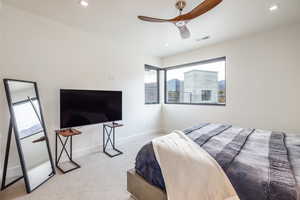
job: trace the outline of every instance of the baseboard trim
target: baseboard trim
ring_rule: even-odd
[[[138,137],[144,137],[142,136],[157,134],[158,136],[163,135],[164,135],[165,132],[161,129],[156,129],[158,130],[153,130],[145,132],[142,132],[142,133],[129,136],[121,138],[122,139],[117,139],[117,141],[116,141],[118,145],[122,145],[123,144],[134,140]],[[73,149],[73,157],[76,158],[77,158],[94,153],[101,152],[102,152],[103,145],[101,144],[97,145],[95,145],[91,147],[78,149],[74,151]],[[62,161],[66,161],[68,159],[62,159]]]
[[[7,174],[9,177],[7,178],[12,179],[13,179],[17,177],[23,176],[23,174],[22,169],[20,165],[16,166],[10,167],[7,169]],[[2,173],[1,175],[1,182],[2,180]]]
[[[152,130],[140,133],[141,134],[135,134],[130,136],[124,137],[118,140],[117,141],[118,145],[122,145],[123,144],[134,140],[138,137],[144,137],[142,136],[157,134],[158,136],[166,134],[164,133],[166,132],[162,129],[158,129],[156,130]],[[95,145],[90,147],[73,150],[73,158],[77,158],[85,156],[93,153],[97,153],[101,152],[102,154],[102,149],[103,145],[101,144],[97,145]],[[15,166],[8,168],[8,174],[9,174],[14,176],[21,175],[20,173],[22,173],[21,168],[21,166]],[[62,157],[61,162],[68,161],[68,159],[64,157]],[[55,159],[54,155],[53,158],[54,159]],[[56,160],[52,161],[55,162],[55,161]]]

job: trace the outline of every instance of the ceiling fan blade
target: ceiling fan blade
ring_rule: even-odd
[[[196,7],[191,11],[190,12],[179,16],[172,19],[170,20],[173,21],[188,21],[193,19],[199,16],[204,14],[212,9],[222,2],[222,0],[204,0],[203,2]]]
[[[189,30],[186,25],[182,26],[177,26],[179,30],[180,34],[182,38],[182,39],[186,39],[190,38],[191,34]]]
[[[149,17],[143,16],[138,16],[139,19],[144,21],[151,22],[168,22],[171,20],[166,19],[162,19]]]

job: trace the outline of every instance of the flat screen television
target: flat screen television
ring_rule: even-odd
[[[60,128],[68,128],[100,123],[107,122],[117,121],[122,120],[122,91],[106,91],[84,90],[78,90],[60,89]]]

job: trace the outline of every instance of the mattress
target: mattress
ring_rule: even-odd
[[[296,134],[248,128],[235,127],[227,124],[203,123],[184,130],[183,132],[211,155],[219,164],[223,169],[230,180],[241,200],[300,200],[299,193],[300,169],[300,134]],[[142,147],[137,155],[135,165],[136,173],[143,177],[149,183],[160,188],[165,191],[165,185],[161,170],[154,153],[152,143],[150,142]]]

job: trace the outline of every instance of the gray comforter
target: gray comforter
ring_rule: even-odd
[[[206,150],[220,165],[224,170],[237,192],[241,200],[300,200],[299,193],[299,185],[297,184],[300,180],[300,134],[288,134],[281,132],[276,132],[246,128],[232,127],[232,125],[203,123],[183,131],[200,146]],[[151,142],[143,147],[137,155],[135,168],[138,174],[145,178],[148,182],[165,190],[164,182],[160,167],[156,160]]]

